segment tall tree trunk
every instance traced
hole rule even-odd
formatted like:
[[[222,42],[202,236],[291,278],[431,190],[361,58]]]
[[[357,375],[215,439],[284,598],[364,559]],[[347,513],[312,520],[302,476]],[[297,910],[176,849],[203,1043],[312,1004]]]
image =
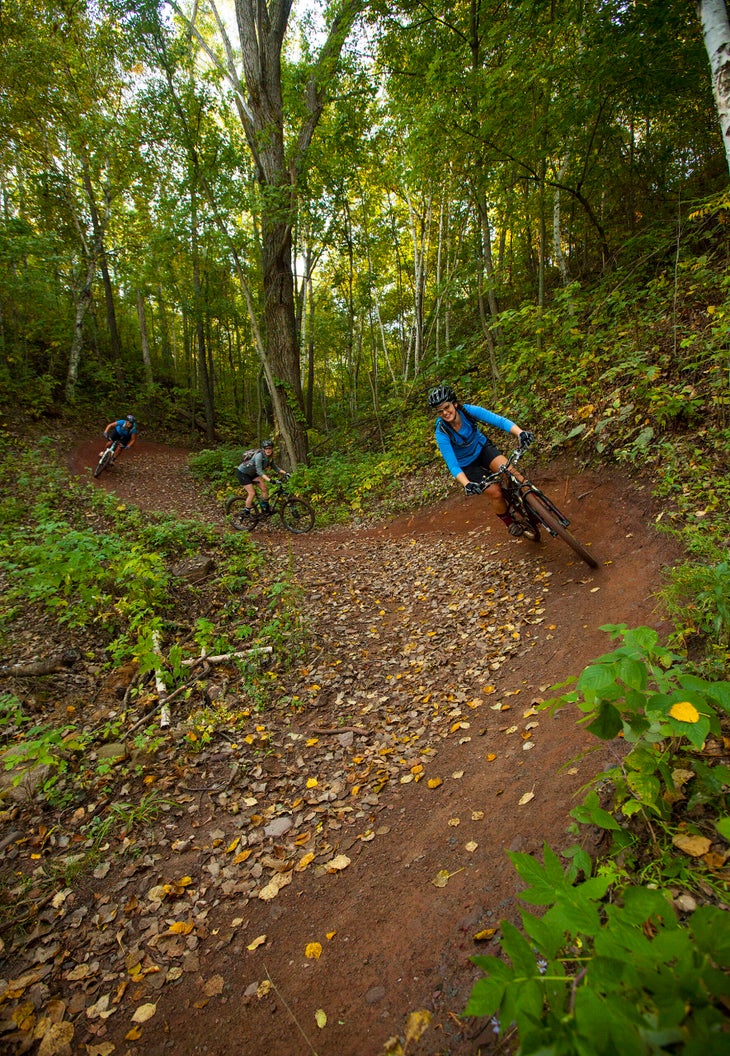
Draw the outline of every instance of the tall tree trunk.
[[[253,160],[260,194],[261,236],[260,248],[263,302],[264,371],[285,447],[294,454],[294,464],[306,460],[308,440],[304,410],[294,294],[292,231],[296,220],[298,180],[336,72],[342,47],[358,15],[365,9],[368,0],[342,0],[329,22],[328,34],[321,47],[304,91],[302,120],[286,146],[281,69],[282,51],[293,0],[234,0],[241,49],[243,84],[224,23],[213,0],[208,0],[224,45],[227,75],[234,89],[234,102]],[[197,41],[216,65],[221,65],[203,35],[194,26],[196,6],[191,21],[186,19]],[[170,0],[174,10],[186,17],[176,0]]]
[[[145,309],[144,298],[141,290],[136,289],[136,303],[140,332],[141,348],[147,386],[153,385],[153,376],[150,353],[148,334],[145,313]]]
[[[78,378],[78,371],[83,343],[83,325],[85,316],[91,301],[92,288],[96,267],[95,257],[91,256],[88,261],[85,281],[75,297],[75,312],[74,325],[65,390],[65,398],[68,403],[73,402]]]
[[[204,409],[206,438],[210,443],[215,441],[215,414],[212,381],[208,367],[204,323],[204,313],[198,242],[198,227],[197,194],[194,186],[191,186],[191,243],[195,313],[195,333],[198,375]]]
[[[123,379],[122,348],[117,325],[113,289],[109,272],[104,236],[105,225],[101,220],[91,179],[87,159],[83,160],[83,182],[89,204],[95,251],[102,277],[104,290],[107,325],[110,337],[110,345],[114,364],[119,376]]]
[[[730,172],[730,22],[727,9],[726,0],[697,0],[697,9],[702,27],[704,41],[710,64],[713,92],[720,125],[728,169]]]
[[[315,306],[312,274],[308,272],[306,281],[308,297],[307,326],[307,382],[306,405],[306,414],[309,425],[313,427],[313,402],[315,379],[315,345],[314,328]]]

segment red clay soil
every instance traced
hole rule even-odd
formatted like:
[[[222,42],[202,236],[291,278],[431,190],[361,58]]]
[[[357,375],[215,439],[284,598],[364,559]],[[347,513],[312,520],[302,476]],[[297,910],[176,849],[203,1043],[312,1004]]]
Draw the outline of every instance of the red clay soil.
[[[572,520],[572,529],[600,562],[593,571],[557,539],[535,544],[509,538],[481,499],[464,499],[459,488],[450,501],[376,527],[320,529],[300,538],[267,528],[258,537],[273,559],[292,561],[319,631],[320,674],[358,658],[346,693],[324,695],[295,724],[296,733],[330,740],[335,757],[342,716],[357,731],[366,719],[368,691],[397,708],[396,674],[384,674],[393,658],[419,646],[418,622],[423,618],[423,642],[444,630],[441,650],[416,687],[466,704],[456,722],[431,735],[427,774],[442,780],[435,789],[422,780],[391,781],[329,830],[330,858],[346,854],[350,864],[338,871],[304,869],[271,901],[216,892],[197,931],[194,968],[155,991],[139,979],[125,994],[126,1007],[86,1037],[77,1029],[73,1052],[237,1056],[380,1056],[389,1038],[405,1035],[409,1013],[428,1009],[433,1021],[421,1038],[407,1046],[408,1056],[472,1056],[504,1047],[490,1024],[461,1016],[478,972],[468,958],[477,953],[498,953],[499,920],[518,921],[520,881],[506,853],[510,850],[540,855],[544,842],[559,851],[575,841],[565,833],[579,788],[611,758],[611,747],[592,753],[597,741],[576,725],[577,712],[568,707],[554,716],[525,714],[552,684],[578,674],[585,664],[612,646],[601,624],[653,625],[661,634],[668,629],[656,602],[663,568],[677,560],[672,542],[655,530],[656,512],[649,490],[613,468],[582,471],[566,458],[535,471],[534,477]],[[179,511],[225,524],[219,507],[204,497],[186,472],[186,452],[142,441],[96,484],[147,510]],[[532,604],[518,631],[508,631],[513,614],[476,617],[486,598],[507,592],[514,581]],[[226,817],[215,797],[200,791],[199,824],[226,832]],[[99,450],[94,440],[74,454],[74,470],[88,473]],[[181,861],[168,847],[157,867],[159,877],[180,875]],[[155,1015],[132,1034],[131,1012],[145,1002],[156,1003]],[[490,641],[516,635],[518,642],[491,660]],[[399,717],[406,731],[416,722],[406,704]],[[321,957],[312,956],[311,942],[322,945]],[[443,887],[433,883],[444,870],[448,877]],[[434,564],[432,591],[426,582]],[[475,939],[494,928],[493,938]]]

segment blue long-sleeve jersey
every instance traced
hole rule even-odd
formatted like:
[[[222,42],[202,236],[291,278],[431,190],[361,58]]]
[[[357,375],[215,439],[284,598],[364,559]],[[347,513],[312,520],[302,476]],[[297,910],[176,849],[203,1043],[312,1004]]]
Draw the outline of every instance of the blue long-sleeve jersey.
[[[445,424],[440,416],[436,421],[435,432],[436,442],[449,470],[455,478],[465,465],[466,466],[476,460],[482,448],[487,442],[487,437],[461,412],[461,427],[458,431]],[[462,405],[461,411],[465,410],[476,420],[509,433],[514,426],[513,422],[486,409],[475,405]]]

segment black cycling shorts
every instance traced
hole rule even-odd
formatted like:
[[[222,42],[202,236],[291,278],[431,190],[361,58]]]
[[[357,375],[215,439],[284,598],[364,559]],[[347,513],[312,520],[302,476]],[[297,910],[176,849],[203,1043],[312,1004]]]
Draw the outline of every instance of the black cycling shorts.
[[[255,471],[248,471],[244,472],[237,467],[236,471],[240,485],[252,485],[258,477]]]
[[[488,440],[481,449],[479,454],[476,460],[461,469],[471,482],[480,482],[487,473],[491,472],[490,465],[495,458],[499,457],[501,453],[497,447],[490,442]]]

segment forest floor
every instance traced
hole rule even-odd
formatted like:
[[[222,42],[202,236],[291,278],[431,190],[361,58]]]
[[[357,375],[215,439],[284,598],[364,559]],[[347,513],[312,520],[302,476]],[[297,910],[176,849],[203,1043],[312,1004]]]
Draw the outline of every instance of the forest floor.
[[[677,561],[676,547],[655,525],[659,513],[648,486],[611,467],[585,470],[564,456],[535,470],[534,477],[572,519],[571,529],[600,562],[593,571],[557,539],[534,544],[510,538],[481,501],[457,494],[430,508],[367,527],[321,528],[297,538],[268,523],[254,534],[272,564],[293,570],[314,635],[306,665],[285,676],[282,697],[305,704],[254,714],[246,737],[215,730],[206,750],[191,755],[177,715],[144,775],[176,805],[150,822],[145,836],[112,840],[99,867],[39,907],[34,929],[0,951],[0,1029],[19,1051],[53,1053],[239,1056],[381,1056],[390,1038],[407,1039],[407,1056],[473,1056],[510,1048],[492,1024],[462,1016],[478,972],[470,957],[499,951],[500,920],[519,921],[519,879],[506,852],[540,854],[545,843],[560,851],[575,841],[566,831],[581,789],[613,756],[577,723],[578,711],[536,712],[553,684],[578,675],[585,664],[612,647],[602,624],[649,625],[667,631],[656,597],[665,567]],[[188,475],[186,451],[142,441],[97,483],[146,511],[175,511],[227,527],[221,511]],[[26,856],[51,854],[52,819],[34,817],[27,802],[0,829],[7,870],[19,870]],[[95,439],[73,452],[71,471],[86,475],[99,450]],[[235,700],[235,671],[220,671],[215,689]],[[97,713],[118,703],[109,686],[92,703]]]

